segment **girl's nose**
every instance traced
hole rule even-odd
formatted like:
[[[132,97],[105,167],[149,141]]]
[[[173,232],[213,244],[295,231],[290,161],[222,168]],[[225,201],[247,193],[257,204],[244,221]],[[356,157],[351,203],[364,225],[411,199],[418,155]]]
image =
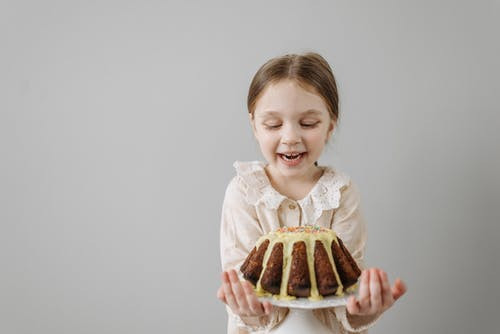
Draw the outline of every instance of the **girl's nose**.
[[[292,145],[300,143],[300,131],[299,131],[293,126],[288,126],[283,128],[284,131],[282,136],[282,140],[283,144]]]

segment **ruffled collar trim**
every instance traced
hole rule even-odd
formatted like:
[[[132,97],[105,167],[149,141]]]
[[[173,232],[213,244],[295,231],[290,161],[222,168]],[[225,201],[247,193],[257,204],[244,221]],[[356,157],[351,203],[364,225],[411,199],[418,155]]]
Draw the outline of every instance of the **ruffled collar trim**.
[[[328,166],[319,166],[325,170],[322,175],[315,185],[311,190],[303,199],[296,201],[301,207],[305,221],[305,224],[314,225],[321,215],[323,211],[339,208],[341,194],[340,190],[345,186],[349,184],[350,180],[348,176]],[[273,188],[264,169],[266,163],[259,161],[254,161],[244,162],[236,161],[233,165],[242,181],[245,186],[246,200],[250,205],[258,205],[262,203],[269,209],[276,210],[287,197],[283,195]]]

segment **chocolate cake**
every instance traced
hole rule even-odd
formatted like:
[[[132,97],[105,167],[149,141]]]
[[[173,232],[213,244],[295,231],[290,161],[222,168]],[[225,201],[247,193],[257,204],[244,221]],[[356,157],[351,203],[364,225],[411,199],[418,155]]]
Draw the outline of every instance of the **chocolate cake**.
[[[283,227],[276,231],[263,236],[257,241],[256,245],[247,257],[240,269],[244,278],[252,283],[258,296],[273,296],[279,299],[293,299],[297,297],[307,297],[312,300],[319,300],[324,296],[333,295],[342,296],[345,290],[353,287],[356,283],[361,272],[356,263],[340,239],[333,230],[316,226]]]

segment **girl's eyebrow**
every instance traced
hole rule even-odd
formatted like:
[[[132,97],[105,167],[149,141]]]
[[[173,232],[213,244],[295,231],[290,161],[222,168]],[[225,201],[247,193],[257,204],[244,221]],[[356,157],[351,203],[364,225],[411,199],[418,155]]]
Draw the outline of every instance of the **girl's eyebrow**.
[[[306,111],[300,113],[301,115],[318,114],[318,116],[322,112],[314,109],[310,109]],[[269,110],[267,111],[263,111],[263,116],[267,116],[280,115],[281,113],[277,111]]]

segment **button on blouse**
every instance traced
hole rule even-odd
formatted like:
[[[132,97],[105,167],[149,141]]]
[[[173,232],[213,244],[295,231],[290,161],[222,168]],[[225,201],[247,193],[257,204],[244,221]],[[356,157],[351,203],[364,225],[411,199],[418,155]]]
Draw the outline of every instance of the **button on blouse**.
[[[289,199],[285,199],[281,204],[278,209],[278,214],[280,226],[297,226],[301,225],[301,218],[300,209],[295,202]]]

